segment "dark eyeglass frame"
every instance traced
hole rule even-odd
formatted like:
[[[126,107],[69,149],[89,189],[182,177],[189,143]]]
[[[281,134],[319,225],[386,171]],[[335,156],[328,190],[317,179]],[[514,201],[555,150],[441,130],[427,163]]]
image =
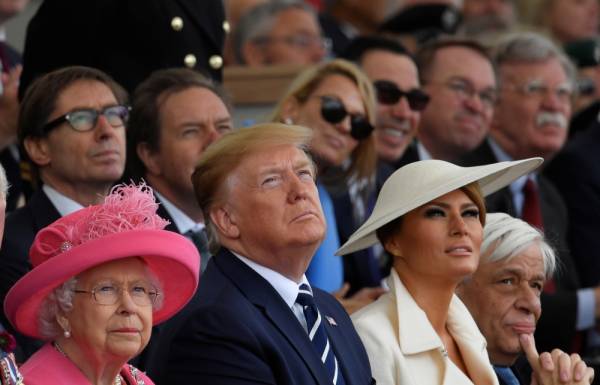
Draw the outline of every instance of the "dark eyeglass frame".
[[[82,108],[73,110],[45,124],[42,128],[43,133],[47,133],[66,121],[72,129],[79,132],[84,132],[93,130],[96,126],[100,115],[102,115],[106,118],[110,125],[114,127],[125,126],[128,121],[131,108],[130,106],[120,105],[111,105],[98,110],[91,108]],[[92,113],[92,123],[89,128],[83,129],[78,128],[73,122],[77,116],[77,113]],[[122,123],[116,125],[111,123],[107,113],[115,111],[115,108],[120,116]]]
[[[374,128],[369,122],[365,115],[353,114],[348,113],[342,101],[335,96],[323,95],[319,97],[321,101],[321,115],[324,120],[332,124],[340,123],[346,116],[350,115],[351,130],[350,135],[355,139],[359,141],[363,140],[369,137]]]
[[[100,305],[106,306],[110,306],[116,304],[119,300],[123,294],[123,287],[119,285],[114,285],[117,291],[117,294],[115,298],[114,302],[108,303],[104,303],[98,299],[96,294],[102,286],[103,288],[109,284],[100,284],[89,290],[74,289],[73,292],[77,294],[90,294],[95,302]],[[161,295],[157,288],[153,285],[149,285],[150,289],[147,294],[150,302],[148,303],[140,303],[139,300],[141,297],[133,295],[130,291],[133,288],[128,288],[129,294],[133,302],[139,306],[150,306],[156,304],[159,296]]]
[[[405,91],[396,86],[396,84],[390,81],[384,80],[378,80],[373,83],[375,88],[378,102],[384,105],[393,105],[399,102],[402,97],[405,97],[411,110],[416,111],[421,111],[426,108],[430,100],[430,96],[421,90],[416,88],[414,88],[408,91]]]

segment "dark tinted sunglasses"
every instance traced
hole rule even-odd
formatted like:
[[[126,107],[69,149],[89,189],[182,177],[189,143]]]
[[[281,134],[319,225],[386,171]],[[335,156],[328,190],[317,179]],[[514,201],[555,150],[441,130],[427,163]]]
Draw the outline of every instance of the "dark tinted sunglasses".
[[[374,82],[374,86],[376,90],[378,102],[385,105],[392,105],[397,103],[403,97],[405,96],[411,109],[415,111],[421,111],[425,109],[430,99],[429,95],[418,89],[412,89],[407,92],[400,89],[392,82],[384,80],[379,80]]]
[[[324,120],[332,124],[336,124],[342,121],[349,114],[345,108],[344,104],[340,100],[335,97],[329,96],[321,96],[321,114]],[[350,135],[357,140],[362,140],[368,138],[374,128],[369,122],[365,116],[356,114],[350,114],[351,130]]]
[[[124,126],[126,124],[129,117],[129,107],[120,105],[105,107],[101,110],[89,109],[80,109],[74,110],[49,122],[43,127],[43,131],[47,132],[64,122],[68,122],[71,128],[77,131],[83,132],[92,130],[96,126],[99,116],[103,115],[111,126],[116,127]]]

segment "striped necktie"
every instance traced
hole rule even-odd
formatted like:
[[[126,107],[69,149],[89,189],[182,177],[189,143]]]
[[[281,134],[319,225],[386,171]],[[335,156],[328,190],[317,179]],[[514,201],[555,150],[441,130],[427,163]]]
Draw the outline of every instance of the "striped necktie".
[[[334,385],[344,385],[345,383],[336,358],[328,339],[323,320],[315,302],[309,285],[303,283],[300,285],[299,292],[296,302],[302,306],[305,318],[306,318],[308,335],[311,341],[313,346],[320,357],[327,370]]]

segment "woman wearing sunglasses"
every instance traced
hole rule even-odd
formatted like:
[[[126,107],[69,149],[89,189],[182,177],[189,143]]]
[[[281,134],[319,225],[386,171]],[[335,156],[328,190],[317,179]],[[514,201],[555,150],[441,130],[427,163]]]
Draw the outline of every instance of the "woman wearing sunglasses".
[[[292,84],[276,108],[272,120],[292,124],[302,125],[312,129],[311,153],[317,165],[319,175],[317,182],[320,196],[327,222],[327,236],[314,258],[307,272],[308,279],[315,285],[325,290],[332,291],[339,290],[343,282],[343,267],[341,258],[334,257],[334,253],[339,242],[336,220],[331,197],[324,186],[343,185],[345,190],[358,189],[360,183],[370,184],[375,174],[376,155],[372,133],[375,116],[375,103],[373,87],[367,77],[353,64],[344,60],[334,60],[311,68],[301,73]],[[355,198],[352,203],[361,204],[366,208],[365,199]]]

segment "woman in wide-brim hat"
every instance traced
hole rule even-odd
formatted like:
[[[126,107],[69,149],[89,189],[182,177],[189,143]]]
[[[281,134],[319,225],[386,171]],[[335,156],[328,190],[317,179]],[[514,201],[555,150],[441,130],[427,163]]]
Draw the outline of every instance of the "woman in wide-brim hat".
[[[450,385],[497,384],[497,379],[487,356],[485,340],[465,306],[454,294],[457,284],[477,269],[486,211],[483,197],[507,185],[520,176],[528,173],[541,164],[541,158],[463,168],[441,160],[429,160],[412,163],[396,171],[385,183],[379,195],[372,214],[337,252],[342,255],[373,245],[379,241],[393,258],[393,269],[388,279],[389,291],[373,303],[353,315],[353,322],[368,352],[374,377],[378,383],[402,385],[415,384]]]
[[[12,287],[5,300],[5,314],[16,329],[24,334],[49,341],[20,368],[26,384],[153,384],[145,375],[126,362],[141,352],[148,342],[152,326],[169,318],[185,305],[194,293],[198,283],[200,258],[196,249],[185,237],[163,229],[167,223],[156,214],[157,205],[150,189],[144,186],[116,186],[102,204],[88,207],[61,218],[38,233],[30,250],[30,257],[33,268]]]

